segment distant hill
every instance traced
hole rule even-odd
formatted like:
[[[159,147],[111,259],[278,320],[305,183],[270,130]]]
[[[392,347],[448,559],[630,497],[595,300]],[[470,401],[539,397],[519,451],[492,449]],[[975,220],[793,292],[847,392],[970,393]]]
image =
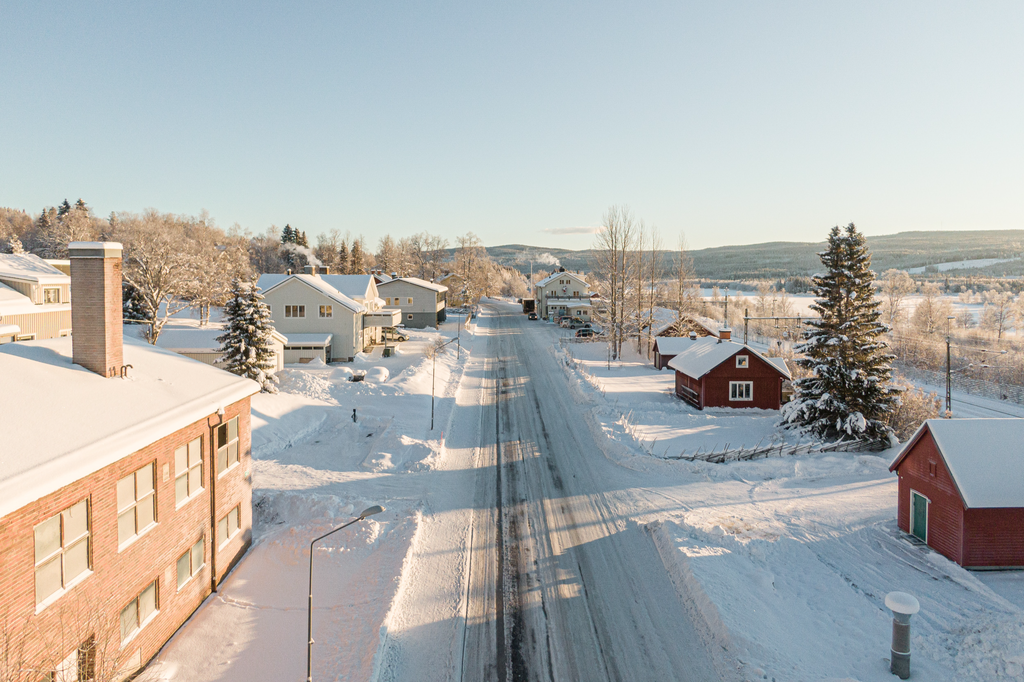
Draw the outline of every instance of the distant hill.
[[[867,242],[872,254],[872,267],[877,273],[892,268],[905,269],[918,268],[962,261],[989,260],[1003,261],[965,269],[942,269],[950,274],[972,274],[994,276],[1019,276],[1024,274],[1024,230],[990,230],[986,231],[920,231],[868,237]],[[787,242],[767,242],[759,244],[719,247],[690,251],[697,277],[704,279],[730,280],[749,279],[769,279],[800,275],[810,275],[822,269],[817,253],[825,249],[825,243]],[[534,268],[550,270],[556,261],[568,270],[590,271],[594,266],[594,253],[592,249],[582,250],[555,249],[515,244],[487,248],[489,255],[498,262],[530,272],[530,257],[534,258]],[[675,261],[676,253],[667,251],[662,254],[669,267]]]

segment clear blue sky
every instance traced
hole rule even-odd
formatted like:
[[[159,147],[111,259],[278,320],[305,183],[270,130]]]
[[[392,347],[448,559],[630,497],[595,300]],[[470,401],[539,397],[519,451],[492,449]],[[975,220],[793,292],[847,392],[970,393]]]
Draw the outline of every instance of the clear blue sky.
[[[488,2],[156,3],[45,3],[0,1],[0,204],[31,210],[82,196],[99,214],[150,207],[182,214],[207,209],[222,227],[238,223],[255,231],[288,222],[312,235],[330,227],[365,235],[373,244],[384,231],[399,236],[425,230],[452,237],[471,230],[490,245],[516,242],[586,249],[593,236],[570,232],[597,225],[609,204],[626,204],[673,243],[682,230],[692,248],[774,240],[821,240],[831,225],[855,220],[868,235],[925,229],[1024,228],[1024,2],[906,2],[492,3]]]

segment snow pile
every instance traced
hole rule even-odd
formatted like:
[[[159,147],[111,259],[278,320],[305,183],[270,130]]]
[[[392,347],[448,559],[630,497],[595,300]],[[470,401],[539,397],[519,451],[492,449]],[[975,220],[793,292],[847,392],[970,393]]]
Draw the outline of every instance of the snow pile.
[[[332,391],[332,382],[327,375],[291,368],[279,371],[278,376],[280,381],[279,390],[285,392],[329,402],[334,402]]]

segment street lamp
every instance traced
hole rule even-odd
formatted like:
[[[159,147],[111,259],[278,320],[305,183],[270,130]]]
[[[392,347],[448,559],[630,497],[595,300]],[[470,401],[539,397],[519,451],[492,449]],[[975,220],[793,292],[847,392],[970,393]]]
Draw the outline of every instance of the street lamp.
[[[432,375],[431,410],[431,421],[430,430],[432,431],[434,427],[434,400],[435,380],[436,360],[436,356],[438,352],[451,343],[456,341],[458,339],[453,339],[435,348],[432,354]]]
[[[349,526],[370,516],[381,513],[386,510],[381,505],[374,505],[362,511],[359,516],[351,521],[340,526],[323,535],[313,539],[310,545],[309,588],[307,614],[307,682],[312,682],[311,667],[311,647],[314,642],[312,638],[311,630],[312,622],[312,585],[313,551],[315,543]]]

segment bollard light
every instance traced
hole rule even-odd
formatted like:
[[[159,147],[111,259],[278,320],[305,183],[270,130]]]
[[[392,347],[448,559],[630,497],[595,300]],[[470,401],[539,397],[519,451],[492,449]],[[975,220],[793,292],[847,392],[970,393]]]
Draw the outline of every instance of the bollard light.
[[[884,605],[893,612],[890,672],[904,680],[910,678],[910,617],[920,611],[919,601],[913,596],[904,592],[895,591],[887,594]]]

